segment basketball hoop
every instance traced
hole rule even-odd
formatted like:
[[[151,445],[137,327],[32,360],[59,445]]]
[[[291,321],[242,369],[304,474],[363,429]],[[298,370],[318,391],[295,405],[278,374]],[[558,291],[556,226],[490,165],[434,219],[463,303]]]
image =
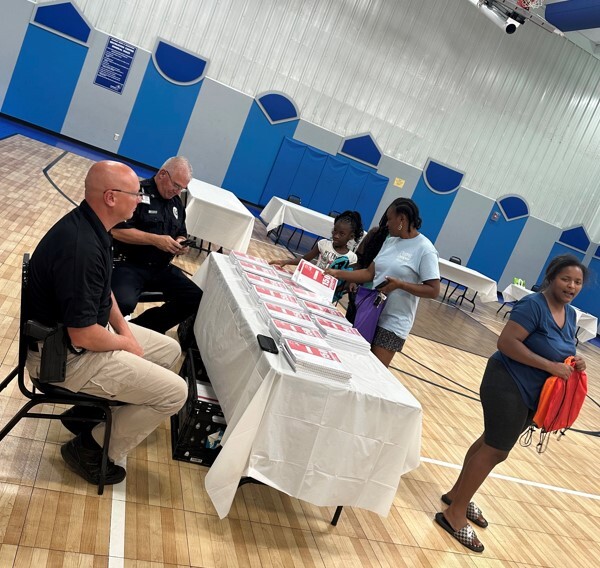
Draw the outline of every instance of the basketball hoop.
[[[517,0],[517,5],[522,8],[528,10],[531,8],[538,8],[544,5],[544,0]]]

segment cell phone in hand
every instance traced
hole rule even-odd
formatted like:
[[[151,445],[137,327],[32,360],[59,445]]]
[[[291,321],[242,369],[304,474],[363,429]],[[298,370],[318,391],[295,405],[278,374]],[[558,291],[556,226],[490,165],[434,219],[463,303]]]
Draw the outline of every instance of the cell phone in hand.
[[[184,240],[179,242],[179,244],[183,247],[191,246],[195,244],[195,241],[192,239],[186,239]]]
[[[376,285],[375,288],[377,290],[379,290],[385,286],[389,283],[387,279],[385,279],[385,280]]]
[[[257,337],[258,342],[261,349],[270,353],[277,354],[279,351],[275,342],[272,337],[260,334],[258,334]]]

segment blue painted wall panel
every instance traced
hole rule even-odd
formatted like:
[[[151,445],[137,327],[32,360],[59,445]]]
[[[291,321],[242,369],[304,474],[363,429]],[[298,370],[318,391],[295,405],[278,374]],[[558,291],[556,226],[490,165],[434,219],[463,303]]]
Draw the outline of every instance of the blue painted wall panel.
[[[421,213],[422,222],[421,232],[433,242],[435,242],[456,196],[457,191],[447,194],[440,194],[432,192],[428,187],[422,175],[413,193],[412,198],[418,206]]]
[[[331,208],[336,211],[342,212],[346,210],[355,210],[356,204],[370,173],[362,169],[357,168],[350,165],[347,169]]]
[[[505,267],[513,251],[527,221],[526,217],[511,221],[507,221],[501,212],[498,204],[495,202],[481,233],[467,264],[471,268],[482,273],[496,281],[500,280]],[[492,213],[496,213],[500,216],[497,221],[493,221],[489,218]]]
[[[282,143],[262,194],[258,202],[261,205],[266,205],[272,197],[276,196],[284,198],[287,198],[291,192],[290,189],[306,150],[306,145],[289,138],[285,138]]]
[[[149,62],[119,148],[119,153],[130,158],[158,168],[168,158],[177,154],[203,82],[184,86],[173,84],[162,76],[156,69],[153,62]]]
[[[87,54],[87,47],[30,24],[27,31],[2,108],[1,112],[59,133],[64,121]]]
[[[328,157],[326,153],[314,148],[307,147],[295,177],[290,188],[290,193],[301,198],[302,204],[306,206],[310,202]]]
[[[335,198],[342,183],[348,167],[347,163],[337,157],[329,156],[325,164],[320,177],[310,200],[306,206],[312,209],[327,214],[334,209],[333,204]]]
[[[372,225],[373,221],[377,222],[380,220],[373,218],[385,191],[389,180],[388,178],[377,174],[370,174],[366,180],[361,193],[355,205],[355,209],[360,212],[362,219],[363,225],[366,229]]]
[[[298,120],[272,125],[254,100],[250,111],[223,182],[223,187],[233,192],[241,199],[257,204],[262,194],[282,142],[283,138],[293,136]]]

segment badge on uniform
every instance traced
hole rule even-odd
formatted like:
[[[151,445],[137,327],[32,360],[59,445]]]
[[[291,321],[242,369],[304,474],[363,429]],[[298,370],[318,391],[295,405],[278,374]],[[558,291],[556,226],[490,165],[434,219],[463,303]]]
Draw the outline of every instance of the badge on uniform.
[[[143,195],[142,198],[141,203],[145,204],[150,205],[150,196],[148,195]]]
[[[173,214],[176,219],[178,219],[178,211],[176,207],[174,205],[173,210]]]

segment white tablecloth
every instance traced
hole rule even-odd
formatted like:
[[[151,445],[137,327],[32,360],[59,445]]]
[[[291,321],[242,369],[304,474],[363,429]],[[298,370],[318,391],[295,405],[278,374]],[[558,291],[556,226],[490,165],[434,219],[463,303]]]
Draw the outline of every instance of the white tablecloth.
[[[470,289],[478,292],[478,297],[483,302],[492,302],[497,301],[497,283],[490,278],[470,268],[439,258],[440,277],[464,285]]]
[[[231,250],[246,252],[248,248],[254,226],[254,216],[237,198],[232,192],[193,178],[189,185],[189,200],[186,210],[186,222],[188,233],[196,237]]]
[[[584,312],[573,306],[576,312],[576,320],[578,327],[577,337],[580,341],[585,342],[596,337],[598,329],[598,321],[596,317],[588,313]],[[510,284],[503,290],[502,295],[505,302],[517,301],[534,292],[522,286],[514,284]]]
[[[194,329],[200,351],[228,424],[224,439],[224,447],[206,477],[206,489],[221,519],[228,514],[241,477],[249,476],[290,495],[320,506],[350,505],[387,515],[394,499],[401,475],[419,466],[422,414],[421,405],[372,354],[362,355],[338,351],[345,366],[353,371],[352,382],[345,384],[330,380],[312,380],[295,374],[282,354],[275,355],[260,350],[256,338],[257,333],[268,334],[268,329],[227,257],[213,252],[193,277],[204,293]]]
[[[311,210],[278,197],[273,197],[264,208],[260,216],[267,224],[267,231],[274,229],[284,223],[291,226],[302,229],[315,235],[327,238],[331,237],[334,221],[333,217]]]

